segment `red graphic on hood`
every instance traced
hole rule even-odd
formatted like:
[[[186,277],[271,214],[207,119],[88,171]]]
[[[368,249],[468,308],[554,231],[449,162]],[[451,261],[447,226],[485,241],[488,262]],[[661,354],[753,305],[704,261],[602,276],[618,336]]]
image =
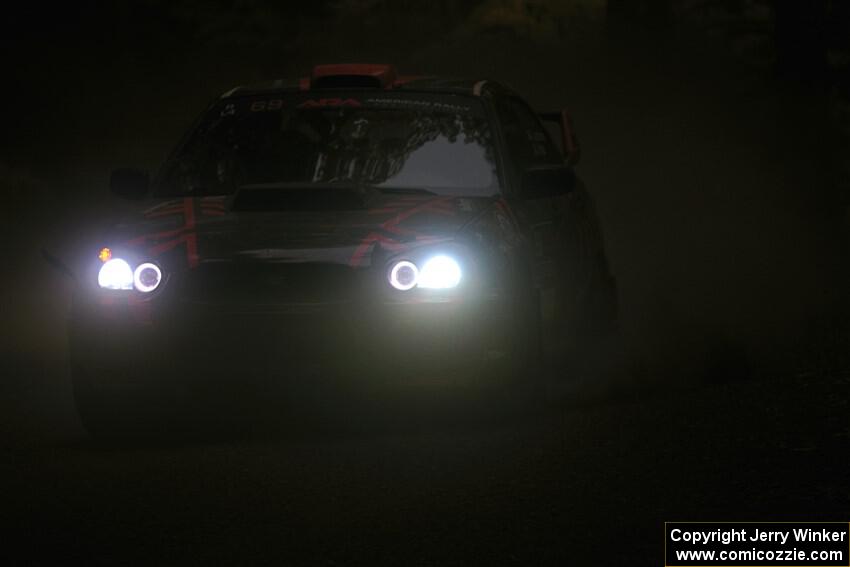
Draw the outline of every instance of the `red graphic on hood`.
[[[188,197],[181,200],[163,203],[145,211],[144,216],[148,218],[176,215],[181,215],[184,221],[183,225],[174,229],[141,235],[127,242],[128,245],[138,245],[153,241],[157,242],[145,250],[149,256],[154,257],[185,243],[188,268],[194,268],[198,266],[199,262],[196,227],[196,204],[199,208],[202,216],[220,216],[225,214],[224,198],[218,197],[206,197],[198,200]]]
[[[364,258],[374,244],[378,243],[393,251],[401,250],[407,247],[405,243],[385,234],[404,236],[407,241],[411,236],[420,242],[429,240],[433,237],[400,226],[402,222],[414,216],[425,213],[444,215],[455,215],[455,210],[451,203],[454,197],[439,197],[422,202],[410,208],[411,201],[416,202],[419,198],[413,197],[408,199],[401,199],[394,201],[379,209],[370,210],[369,214],[378,214],[397,213],[393,217],[381,224],[376,231],[371,232],[365,236],[355,250],[349,262],[350,267],[356,267],[362,264]]]
[[[425,200],[417,196],[398,198],[387,203],[380,208],[368,210],[368,214],[394,215],[379,225],[360,240],[349,261],[350,267],[359,267],[374,245],[378,243],[393,251],[403,250],[412,239],[422,243],[438,239],[434,236],[404,227],[402,223],[411,218],[421,214],[452,216],[457,213],[452,203],[455,197],[438,197]],[[183,225],[176,228],[141,235],[125,242],[129,245],[139,245],[150,244],[146,251],[149,256],[153,257],[184,244],[188,268],[196,268],[200,262],[196,221],[199,211],[201,216],[220,216],[226,214],[224,198],[218,197],[206,197],[201,199],[189,198],[162,203],[144,212],[145,218],[153,218],[180,215],[183,219]]]

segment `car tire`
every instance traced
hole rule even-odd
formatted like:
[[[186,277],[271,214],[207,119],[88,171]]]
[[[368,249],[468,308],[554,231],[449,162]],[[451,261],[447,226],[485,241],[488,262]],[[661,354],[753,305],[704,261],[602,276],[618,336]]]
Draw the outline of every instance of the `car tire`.
[[[513,406],[519,409],[526,409],[531,406],[535,406],[545,398],[546,392],[542,377],[542,328],[539,293],[536,289],[528,287],[515,301],[511,327],[511,348],[507,363],[507,387],[503,392]]]
[[[168,431],[168,420],[164,419],[162,408],[156,408],[150,399],[142,399],[129,390],[117,387],[104,388],[99,382],[97,373],[78,366],[72,369],[72,383],[75,405],[80,422],[92,438],[107,441],[163,437]]]
[[[91,437],[100,440],[112,440],[127,436],[130,425],[137,422],[130,418],[126,401],[114,393],[109,394],[97,388],[92,378],[91,373],[80,367],[73,367],[72,372],[72,385],[74,401],[78,416],[83,427]]]
[[[582,303],[569,354],[566,362],[569,369],[567,374],[580,380],[589,379],[596,381],[609,374],[622,363],[623,348],[619,325],[619,301],[616,280],[602,264]]]
[[[582,306],[579,325],[578,327],[580,335],[593,340],[610,336],[618,329],[619,307],[617,284],[616,279],[606,271],[600,271],[589,289]]]
[[[194,405],[187,403],[188,397],[185,392],[173,391],[166,392],[156,388],[123,387],[116,384],[105,384],[104,380],[120,374],[76,366],[72,370],[72,383],[75,405],[80,422],[92,438],[103,441],[145,441],[158,442],[187,439],[213,433],[219,435],[226,431],[236,431],[235,424],[227,421],[228,428],[220,427],[221,431],[215,430],[215,425],[226,423],[223,419],[212,419],[219,417],[213,406]]]

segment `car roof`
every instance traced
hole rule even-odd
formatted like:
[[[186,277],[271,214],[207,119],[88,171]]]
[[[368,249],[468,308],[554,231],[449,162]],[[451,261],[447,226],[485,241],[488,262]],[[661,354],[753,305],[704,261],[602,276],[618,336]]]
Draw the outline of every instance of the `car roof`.
[[[486,79],[458,78],[431,76],[397,75],[393,66],[378,64],[334,64],[315,66],[310,76],[298,79],[282,79],[234,88],[223,94],[222,98],[269,94],[277,92],[326,92],[332,89],[361,90],[359,89],[392,91],[396,93],[415,92],[454,95],[480,96],[486,93],[499,93],[514,94],[511,89],[499,82]]]

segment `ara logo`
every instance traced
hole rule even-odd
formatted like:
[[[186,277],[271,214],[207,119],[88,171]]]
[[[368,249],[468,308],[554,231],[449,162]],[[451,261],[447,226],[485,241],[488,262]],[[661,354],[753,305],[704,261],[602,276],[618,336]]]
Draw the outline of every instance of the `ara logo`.
[[[336,97],[332,98],[310,99],[298,105],[298,108],[310,108],[333,107],[361,107],[362,105],[360,101],[350,98],[343,99],[343,98]]]

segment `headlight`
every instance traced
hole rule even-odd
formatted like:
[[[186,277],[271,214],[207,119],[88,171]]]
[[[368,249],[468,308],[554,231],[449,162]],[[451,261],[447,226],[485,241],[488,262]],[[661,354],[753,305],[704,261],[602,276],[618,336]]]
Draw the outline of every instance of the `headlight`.
[[[406,291],[416,287],[428,289],[447,289],[456,287],[460,283],[462,276],[462,271],[457,261],[448,256],[438,255],[429,259],[423,264],[421,269],[415,264],[408,260],[399,261],[392,266],[389,273],[389,282],[397,290]]]
[[[98,284],[102,288],[117,290],[129,290],[133,289],[134,277],[133,271],[127,262],[119,258],[115,258],[107,261],[102,265],[98,274]]]
[[[133,282],[137,290],[144,293],[150,292],[156,289],[159,285],[162,279],[162,274],[160,268],[156,265],[152,263],[143,263],[138,266],[133,273]]]
[[[418,282],[418,286],[423,288],[438,289],[443,289],[454,288],[460,283],[462,275],[459,264],[453,259],[447,256],[442,255],[433,257],[426,261],[421,270]]]
[[[392,286],[396,289],[403,291],[409,290],[416,286],[419,276],[419,271],[415,264],[409,261],[404,260],[395,264],[391,269],[389,279]]]

